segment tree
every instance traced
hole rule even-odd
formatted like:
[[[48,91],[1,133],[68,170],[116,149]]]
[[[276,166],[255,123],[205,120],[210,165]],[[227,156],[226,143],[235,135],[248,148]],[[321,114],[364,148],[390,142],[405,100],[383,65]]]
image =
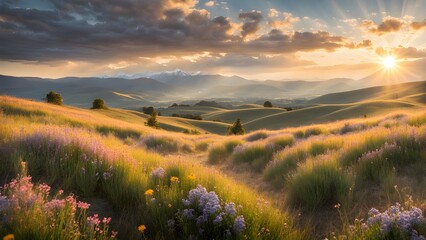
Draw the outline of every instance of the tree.
[[[102,99],[95,99],[92,104],[92,108],[90,109],[108,109],[108,108],[105,104],[104,100]]]
[[[245,130],[243,126],[242,125],[241,120],[238,118],[233,124],[232,126],[228,128],[228,130],[227,134],[230,135],[243,135],[245,134]]]
[[[159,124],[157,120],[157,115],[158,115],[156,111],[154,111],[153,113],[152,111],[151,117],[147,119],[147,122],[145,124],[148,126],[159,129],[160,128]]]
[[[263,105],[265,107],[270,107],[268,108],[273,107],[272,103],[269,101],[265,101]]]
[[[62,105],[63,101],[63,99],[61,95],[60,94],[53,91],[49,92],[46,96],[46,102],[49,103],[58,105]]]
[[[143,107],[142,109],[143,113],[149,115],[153,115],[151,114],[155,111],[154,107],[150,106],[151,107]]]

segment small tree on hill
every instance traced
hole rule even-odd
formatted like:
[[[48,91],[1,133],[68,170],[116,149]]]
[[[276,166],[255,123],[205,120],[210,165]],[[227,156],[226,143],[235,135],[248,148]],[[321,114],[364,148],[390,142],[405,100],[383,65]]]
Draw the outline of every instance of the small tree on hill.
[[[95,99],[92,104],[92,108],[90,109],[108,109],[108,108],[105,103],[103,99]]]
[[[159,124],[157,120],[157,115],[158,115],[156,111],[154,111],[153,113],[152,111],[151,117],[147,119],[147,123],[146,121],[145,125],[155,128],[159,129],[160,128]]]
[[[243,135],[245,134],[245,130],[243,126],[242,125],[241,120],[238,118],[233,124],[232,126],[228,128],[227,134],[230,135]]]
[[[53,91],[49,92],[46,96],[46,102],[49,103],[58,105],[62,105],[63,101],[63,99],[61,95],[60,94]]]
[[[155,111],[154,107],[150,106],[151,107],[143,107],[142,109],[143,113],[149,115],[153,115],[151,114]]]
[[[272,103],[269,101],[265,101],[263,105],[265,107],[270,107],[268,108],[273,107]]]

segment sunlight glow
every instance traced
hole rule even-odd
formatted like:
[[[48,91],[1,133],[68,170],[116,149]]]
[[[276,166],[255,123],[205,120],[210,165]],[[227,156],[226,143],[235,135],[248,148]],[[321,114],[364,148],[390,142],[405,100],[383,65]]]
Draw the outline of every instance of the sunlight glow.
[[[396,65],[396,58],[392,56],[388,56],[384,58],[383,57],[382,63],[385,68],[390,69],[394,68]]]

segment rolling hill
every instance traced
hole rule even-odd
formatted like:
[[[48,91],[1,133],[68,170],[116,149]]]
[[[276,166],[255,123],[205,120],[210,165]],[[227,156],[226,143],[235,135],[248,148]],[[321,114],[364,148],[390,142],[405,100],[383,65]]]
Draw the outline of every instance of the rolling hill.
[[[351,103],[375,99],[380,100],[386,100],[397,99],[407,97],[413,95],[426,93],[426,81],[419,82],[405,83],[400,84],[367,88],[351,91],[328,94],[322,96],[308,101],[307,100],[306,104],[340,104]]]

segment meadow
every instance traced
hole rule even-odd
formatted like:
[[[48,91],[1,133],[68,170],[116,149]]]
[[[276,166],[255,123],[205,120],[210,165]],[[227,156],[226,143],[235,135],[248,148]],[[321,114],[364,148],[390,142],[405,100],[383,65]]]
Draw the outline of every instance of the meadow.
[[[224,136],[212,134],[200,127],[201,135],[184,134],[177,131],[194,128],[185,121],[179,123],[173,118],[163,117],[158,120],[177,132],[148,128],[142,121],[147,116],[123,110],[87,110],[66,106],[59,106],[9,97],[0,97],[0,162],[0,183],[4,186],[0,191],[0,236],[13,236],[17,239],[213,239],[379,239],[422,239],[426,234],[426,223],[424,218],[426,181],[424,174],[426,167],[426,112],[422,111],[399,110],[395,113],[278,130],[257,130],[241,136]],[[199,120],[199,124],[211,124]]]

